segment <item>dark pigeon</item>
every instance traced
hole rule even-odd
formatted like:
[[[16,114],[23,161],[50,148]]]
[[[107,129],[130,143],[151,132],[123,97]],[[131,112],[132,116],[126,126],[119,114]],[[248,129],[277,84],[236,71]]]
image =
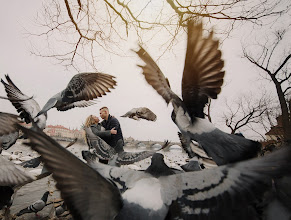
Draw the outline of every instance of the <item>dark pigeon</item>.
[[[26,161],[25,161],[19,164],[25,168],[35,168],[39,166],[40,162],[41,162],[40,157],[37,157],[30,160]]]
[[[65,111],[71,109],[75,107],[86,107],[95,104],[93,101],[88,101],[100,97],[111,91],[108,89],[113,89],[116,84],[115,77],[108,74],[100,73],[80,73],[73,76],[73,77],[68,84],[66,88],[49,99],[42,109],[37,115],[38,116],[47,112],[50,108],[56,107],[60,111]]]
[[[142,47],[135,53],[145,62],[145,66],[139,66],[143,69],[143,74],[146,80],[163,98],[167,104],[172,103],[173,106],[172,119],[186,139],[188,146],[192,140],[196,140],[209,156],[219,165],[230,163],[256,157],[260,147],[260,143],[235,135],[226,133],[218,129],[210,122],[206,119],[203,111],[205,106],[208,102],[209,98],[216,99],[221,90],[225,73],[221,70],[224,66],[224,62],[221,58],[221,52],[218,48],[219,42],[213,39],[213,31],[206,38],[203,34],[202,23],[198,24],[190,20],[188,23],[188,37],[186,57],[182,81],[182,99],[177,96],[170,88],[169,82],[160,69],[151,57]]]
[[[61,191],[61,195],[75,219],[163,219],[167,218],[174,219],[232,219],[238,208],[245,207],[257,199],[267,188],[266,182],[270,182],[274,178],[288,174],[291,170],[291,147],[287,146],[266,156],[254,159],[200,171],[168,175],[163,174],[165,166],[161,165],[161,174],[155,174],[151,171],[143,172],[124,168],[114,167],[100,163],[95,160],[88,160],[88,165],[83,162],[41,131],[33,131],[25,128],[21,128],[31,141],[27,144],[40,154],[45,165],[53,173],[53,177],[57,182],[57,188]],[[247,219],[242,216],[235,219]],[[162,160],[158,159],[157,163]]]

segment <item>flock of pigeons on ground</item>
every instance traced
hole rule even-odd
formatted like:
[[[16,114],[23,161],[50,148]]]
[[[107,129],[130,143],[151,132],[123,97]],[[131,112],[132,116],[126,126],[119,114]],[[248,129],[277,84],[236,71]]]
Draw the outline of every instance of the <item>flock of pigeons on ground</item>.
[[[81,152],[85,163],[42,131],[46,127],[47,111],[54,107],[61,111],[65,111],[75,107],[85,107],[94,104],[93,99],[103,96],[116,86],[115,76],[99,73],[81,73],[74,76],[65,89],[48,100],[42,109],[34,99],[22,93],[6,74],[6,81],[0,80],[6,89],[7,97],[17,110],[19,115],[0,112],[0,143],[3,149],[7,149],[13,145],[19,136],[19,130],[26,140],[24,143],[40,154],[39,160],[43,162],[47,172],[40,175],[52,175],[64,201],[63,208],[66,206],[73,219],[231,219],[261,219],[272,213],[277,216],[283,213],[278,209],[272,210],[270,205],[274,198],[290,208],[290,194],[287,187],[290,182],[287,175],[291,172],[291,150],[289,146],[262,157],[257,157],[261,147],[258,142],[247,139],[242,136],[226,133],[218,129],[204,117],[203,110],[210,98],[216,99],[221,90],[224,76],[224,65],[219,48],[219,42],[213,38],[213,31],[207,37],[203,33],[202,23],[188,21],[188,41],[182,83],[182,99],[172,91],[168,80],[148,53],[142,47],[135,53],[146,63],[140,66],[147,83],[154,88],[167,104],[171,103],[173,107],[171,118],[180,130],[179,135],[182,146],[191,159],[180,171],[166,166],[163,155],[155,151],[133,153],[122,151],[117,152],[98,137],[93,134],[90,128],[85,128],[88,146],[88,150]],[[11,162],[0,156],[0,209],[11,206],[11,197],[16,187],[36,180]],[[123,115],[138,120],[142,118],[155,121],[157,116],[149,110],[136,108]],[[19,216],[28,212],[37,212],[45,206],[49,192],[45,192],[41,199],[17,214]],[[139,171],[123,166],[151,156],[151,165],[145,170]],[[100,164],[98,158],[109,160],[109,164]],[[30,129],[22,126],[23,121],[33,125]],[[166,141],[162,148],[169,146]]]

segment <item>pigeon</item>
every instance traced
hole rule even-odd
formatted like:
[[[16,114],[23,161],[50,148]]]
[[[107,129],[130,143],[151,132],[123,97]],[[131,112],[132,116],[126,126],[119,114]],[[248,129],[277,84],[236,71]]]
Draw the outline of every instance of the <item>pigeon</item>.
[[[102,95],[106,95],[107,92],[110,92],[109,88],[113,89],[116,84],[115,77],[108,74],[100,73],[81,73],[74,75],[68,84],[66,88],[49,99],[40,112],[38,112],[37,116],[41,115],[47,112],[50,108],[56,107],[60,111],[65,111],[71,109],[75,107],[86,107],[95,104],[94,102],[90,101],[98,97],[102,97]]]
[[[27,173],[25,173],[21,167],[17,165],[16,165],[12,162],[7,160],[0,155],[0,186],[15,185],[20,184],[29,180],[34,179],[32,176]]]
[[[0,126],[1,124],[0,133],[0,153],[2,152],[2,148],[6,150],[10,148],[13,144],[15,144],[19,136],[19,130],[17,126],[18,123],[21,123],[21,121],[19,120],[17,115],[12,114],[8,113],[0,112]]]
[[[35,168],[39,166],[41,161],[40,158],[41,157],[37,157],[30,160],[26,161],[25,161],[19,164],[23,167],[26,168]]]
[[[0,132],[0,136],[8,134],[16,131],[18,128],[17,124],[22,122],[18,119],[18,116],[13,114],[8,113],[0,112],[0,125],[1,123]]]
[[[126,117],[134,119],[139,121],[140,119],[144,119],[150,121],[156,121],[157,117],[151,110],[145,107],[140,107],[138,108],[134,108],[129,111],[120,117]]]
[[[45,114],[37,116],[37,114],[40,110],[40,107],[38,103],[32,98],[30,98],[21,91],[13,82],[9,76],[10,75],[5,75],[7,82],[5,82],[2,78],[1,81],[3,85],[4,85],[7,96],[10,101],[20,115],[20,118],[24,120],[27,124],[32,123],[32,119],[40,129],[44,129],[46,125],[47,115],[48,114]]]
[[[16,131],[6,135],[0,136],[0,154],[2,150],[2,149],[7,150],[16,143],[16,142],[19,137],[19,131]]]
[[[182,169],[186,172],[198,171],[202,169],[200,164],[198,160],[198,158],[193,158],[195,159],[191,160],[187,163],[181,166]]]
[[[61,216],[67,209],[67,207],[64,201],[62,204],[55,208],[55,213],[57,217]]]
[[[54,140],[41,131],[35,131],[22,127],[21,129],[28,137],[28,145],[38,152],[47,168],[53,173],[53,177],[57,182],[56,187],[61,191],[61,195],[68,207],[74,219],[163,219],[167,218],[172,219],[233,219],[233,214],[237,211],[237,207],[244,207],[258,198],[266,188],[266,182],[270,182],[272,178],[288,174],[291,170],[291,147],[287,146],[266,156],[216,167],[212,169],[168,175],[165,171],[167,167],[157,164],[156,169],[149,169],[145,172],[107,165],[88,159],[87,164],[83,162],[70,152],[65,149]],[[237,219],[245,219],[243,215],[238,215]]]
[[[41,211],[46,205],[47,199],[48,199],[49,191],[46,191],[43,195],[41,199],[34,202],[34,203],[27,207],[19,211],[16,215],[16,216],[20,216],[27,213],[32,213],[34,212],[37,216],[37,212]]]
[[[143,74],[148,84],[151,85],[166,102],[167,104],[172,103],[173,109],[171,117],[173,121],[177,126],[187,141],[187,145],[190,145],[191,140],[197,141],[207,154],[214,160],[217,165],[221,165],[256,157],[261,145],[257,142],[235,135],[226,133],[218,129],[210,122],[205,117],[203,110],[206,103],[208,102],[209,98],[216,99],[221,90],[225,73],[222,70],[224,63],[221,57],[221,52],[218,48],[219,42],[213,39],[213,32],[210,33],[208,37],[204,37],[202,29],[202,23],[196,24],[191,19],[188,23],[188,37],[186,57],[182,81],[182,99],[171,90],[169,82],[160,69],[151,57],[142,47],[135,53],[145,62],[145,66],[137,65],[143,69]]]
[[[85,133],[86,133],[87,143],[90,149],[95,153],[98,158],[104,160],[108,160],[110,165],[120,166],[121,165],[126,165],[134,163],[140,161],[149,157],[153,155],[156,151],[151,151],[131,152],[127,152],[122,149],[114,149],[103,140],[99,137],[93,133],[90,127],[84,127]],[[169,145],[169,141],[165,141],[161,149],[163,149]]]

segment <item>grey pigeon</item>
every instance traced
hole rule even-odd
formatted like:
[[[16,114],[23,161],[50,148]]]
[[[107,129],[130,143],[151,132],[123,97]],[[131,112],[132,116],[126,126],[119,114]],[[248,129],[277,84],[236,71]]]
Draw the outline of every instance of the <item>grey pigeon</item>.
[[[4,148],[6,150],[10,148],[17,140],[19,136],[19,129],[17,125],[22,122],[18,119],[18,116],[13,114],[8,113],[0,112],[0,126],[1,124],[0,131],[0,153],[2,152],[2,148]]]
[[[7,160],[0,155],[0,186],[15,185],[20,184],[29,180],[35,179],[32,176],[24,172],[22,168],[20,166],[16,165],[12,162]]]
[[[206,119],[203,111],[206,103],[208,102],[209,98],[216,99],[221,90],[221,87],[223,83],[224,73],[222,70],[224,63],[221,57],[221,52],[218,48],[219,42],[213,39],[213,32],[210,33],[208,37],[204,37],[202,29],[202,24],[195,24],[191,19],[188,23],[188,37],[186,57],[182,81],[182,99],[171,90],[168,80],[154,61],[146,51],[142,47],[135,53],[145,62],[145,66],[139,66],[143,69],[143,74],[148,84],[152,86],[163,98],[167,104],[172,103],[173,109],[171,117],[173,121],[186,139],[188,146],[192,140],[197,141],[209,156],[219,165],[243,160],[255,157],[260,149],[260,143],[235,135],[226,133],[218,129],[210,122]]]
[[[266,156],[245,161],[200,171],[168,175],[163,175],[165,166],[158,166],[162,175],[156,174],[149,170],[145,172],[111,166],[88,160],[88,165],[83,162],[41,131],[36,132],[25,128],[21,128],[31,141],[27,144],[39,153],[47,168],[52,172],[58,188],[71,213],[75,219],[163,219],[167,218],[174,219],[233,219],[233,215],[237,208],[245,207],[259,197],[265,190],[269,181],[273,178],[291,173],[291,147],[287,146]],[[235,219],[247,219],[242,215]]]
[[[27,207],[19,211],[16,215],[16,216],[20,216],[27,213],[33,213],[38,214],[36,213],[40,211],[46,206],[47,198],[48,200],[49,191],[47,191],[43,194],[42,198],[34,202],[34,203]]]
[[[67,209],[67,207],[64,201],[61,205],[55,208],[55,213],[57,217],[61,216]]]
[[[5,88],[6,93],[8,98],[19,114],[21,119],[22,119],[28,124],[32,122],[33,119],[35,123],[40,129],[44,129],[46,125],[47,115],[48,114],[45,114],[37,116],[37,114],[40,110],[40,107],[38,103],[32,98],[30,98],[21,91],[13,82],[8,75],[5,75],[7,82],[5,82],[2,78],[1,81]]]
[[[131,118],[135,120],[146,119],[144,120],[152,121],[156,121],[157,117],[151,110],[146,107],[140,107],[138,108],[134,108],[129,111],[120,117],[126,117]]]
[[[56,107],[60,111],[65,111],[71,109],[75,107],[86,107],[95,104],[94,102],[90,101],[98,97],[102,97],[102,95],[106,95],[106,93],[111,91],[108,89],[113,89],[116,84],[115,77],[108,74],[100,73],[79,73],[72,77],[66,88],[49,99],[40,112],[38,112],[37,116],[46,113],[50,108]]]
[[[30,174],[26,173],[22,170],[20,166],[16,165],[10,161],[7,160],[0,155],[0,206],[0,210],[5,206],[9,208],[12,204],[13,199],[12,198],[12,197],[14,193],[14,186],[25,183],[34,179]]]
[[[97,157],[103,160],[108,160],[109,164],[118,166],[131,164],[142,160],[147,158],[153,155],[157,151],[151,151],[131,152],[127,152],[122,149],[118,149],[116,150],[109,145],[103,140],[99,137],[95,135],[89,127],[85,127],[84,129],[86,134],[87,142],[89,149],[91,149],[96,153]],[[169,142],[167,141],[166,140],[162,147],[162,149],[168,146]]]
[[[18,131],[18,123],[21,123],[21,121],[19,120],[17,115],[12,114],[8,113],[0,112],[0,125],[1,123],[0,132],[0,136],[8,134],[16,131],[17,129]]]

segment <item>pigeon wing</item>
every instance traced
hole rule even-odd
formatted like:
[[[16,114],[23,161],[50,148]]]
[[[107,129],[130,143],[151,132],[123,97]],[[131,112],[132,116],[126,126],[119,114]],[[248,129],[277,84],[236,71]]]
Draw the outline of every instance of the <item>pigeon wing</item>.
[[[25,120],[26,124],[31,122],[31,118],[35,118],[38,112],[41,110],[39,105],[34,99],[30,98],[19,90],[19,89],[12,81],[8,75],[5,75],[7,82],[6,84],[2,78],[1,81],[5,88],[5,90],[7,94],[8,99],[12,99],[10,100],[12,104],[16,109],[19,114],[20,112],[20,117]]]
[[[145,107],[140,107],[142,108],[138,108],[137,112],[137,116],[140,118],[145,119],[151,121],[156,121],[157,117],[149,108]]]
[[[191,118],[198,117],[204,118],[203,108],[208,101],[208,98],[216,99],[221,90],[221,87],[223,83],[224,71],[222,71],[225,62],[221,58],[221,52],[218,48],[219,42],[213,39],[213,32],[210,33],[208,37],[202,37],[202,23],[197,25],[191,20],[188,24],[188,36],[186,57],[182,81],[182,97],[187,109],[190,114]]]
[[[19,167],[13,163],[7,160],[0,155],[0,186],[4,186],[21,184],[25,182],[33,180],[34,178],[30,175],[26,173]]]
[[[165,186],[164,190],[165,199],[169,203],[174,202],[170,205],[179,209],[176,213],[180,213],[180,218],[185,219],[232,219],[232,210],[238,207],[246,207],[246,203],[250,203],[266,189],[267,185],[271,182],[271,178],[273,178],[290,173],[291,169],[291,148],[288,146],[278,151],[263,157],[228,165],[220,166],[216,168],[199,171],[180,174],[169,176],[163,179]]]
[[[102,97],[102,95],[106,95],[106,93],[111,91],[108,89],[113,89],[116,84],[115,77],[108,74],[98,73],[80,73],[78,74],[77,74],[71,79],[66,88],[62,93],[63,99],[68,100],[70,100],[70,102],[73,102],[85,100],[87,101],[92,100],[98,97]]]
[[[117,188],[95,171],[76,157],[71,153],[61,146],[55,141],[46,135],[41,131],[36,132],[22,127],[22,131],[26,134],[30,141],[27,145],[31,146],[35,150],[41,155],[42,160],[49,171],[53,173],[53,176],[57,183],[56,187],[61,191],[61,195],[68,207],[74,218],[75,219],[113,219],[118,213],[122,206],[121,196]]]
[[[145,78],[149,85],[150,85],[157,91],[159,95],[161,95],[166,102],[167,104],[173,99],[179,98],[171,89],[168,80],[161,71],[157,64],[155,62],[145,50],[140,46],[140,49],[136,52],[139,57],[145,62],[145,66],[137,65],[142,68]]]
[[[65,103],[62,105],[57,107],[57,110],[60,111],[66,111],[73,108],[78,107],[86,107],[96,104],[95,102],[91,101],[86,101],[82,100],[84,101],[79,101],[71,103]]]

